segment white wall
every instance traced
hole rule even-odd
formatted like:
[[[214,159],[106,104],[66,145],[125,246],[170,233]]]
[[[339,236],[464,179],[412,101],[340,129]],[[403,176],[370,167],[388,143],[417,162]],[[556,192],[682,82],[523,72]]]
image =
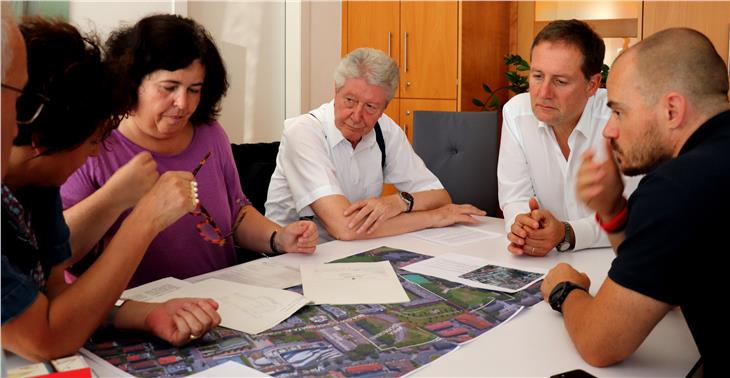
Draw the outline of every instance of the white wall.
[[[206,27],[216,41],[226,64],[230,86],[228,94],[222,104],[223,112],[219,120],[226,130],[231,141],[235,143],[268,141],[279,140],[285,114],[285,82],[284,78],[285,60],[285,10],[283,2],[188,2],[188,15]]]
[[[332,99],[334,95],[334,84],[333,73],[341,58],[341,36],[342,30],[341,1],[319,1],[309,3],[308,26],[309,39],[308,48],[308,56],[303,55],[303,59],[307,59],[309,63],[306,78],[301,81],[308,84],[305,92],[307,101],[302,101],[302,112],[308,111]]]
[[[173,13],[176,8],[176,2],[172,0],[166,1],[128,1],[124,2],[118,1],[71,1],[69,5],[69,21],[84,31],[96,31],[104,41],[110,32],[123,24],[132,24],[141,18],[150,14],[163,13]],[[180,1],[176,1],[179,6]]]
[[[106,38],[110,31],[122,24],[130,24],[147,15],[155,13],[175,13],[190,17],[202,24],[213,36],[224,59],[229,76],[230,88],[223,101],[220,121],[233,143],[279,141],[284,119],[310,110],[331,99],[333,95],[333,71],[340,58],[341,34],[341,3],[337,1],[300,2],[295,0],[259,1],[191,1],[179,0],[157,1],[89,1],[72,0],[70,6],[70,21],[83,30],[96,30],[102,38]]]

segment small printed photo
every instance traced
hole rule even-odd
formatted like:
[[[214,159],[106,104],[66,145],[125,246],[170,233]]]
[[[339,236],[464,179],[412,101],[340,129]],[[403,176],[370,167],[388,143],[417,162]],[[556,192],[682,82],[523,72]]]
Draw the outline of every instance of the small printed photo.
[[[517,290],[531,283],[536,280],[541,278],[543,274],[495,265],[486,265],[480,268],[461,275],[458,277],[511,290]]]

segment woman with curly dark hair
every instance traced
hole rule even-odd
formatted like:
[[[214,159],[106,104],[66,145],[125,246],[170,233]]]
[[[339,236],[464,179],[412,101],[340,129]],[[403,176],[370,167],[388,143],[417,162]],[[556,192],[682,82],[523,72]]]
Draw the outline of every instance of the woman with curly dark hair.
[[[100,48],[94,40],[83,36],[72,26],[63,22],[32,18],[21,23],[20,28],[27,50],[28,80],[17,101],[18,134],[14,141],[2,187],[2,347],[30,360],[46,360],[74,353],[105,320],[119,328],[146,330],[175,345],[181,345],[220,323],[216,302],[206,299],[179,299],[161,303],[129,302],[115,311],[113,306],[126,286],[150,243],[159,232],[196,207],[197,199],[192,186],[194,178],[190,172],[169,172],[153,179],[150,186],[107,245],[103,257],[90,267],[84,276],[69,286],[63,280],[65,261],[79,257],[71,254],[69,229],[63,218],[59,186],[91,156],[98,153],[100,144],[127,111],[114,97],[112,74],[102,62]]]
[[[228,138],[216,118],[219,112],[220,101],[228,86],[224,64],[212,38],[204,28],[191,19],[175,15],[156,15],[142,18],[136,24],[113,31],[106,44],[108,52],[107,63],[114,68],[126,95],[122,103],[131,107],[129,114],[111,134],[104,148],[69,179],[61,189],[65,213],[72,231],[85,234],[71,248],[84,252],[106,245],[127,215],[129,210],[150,187],[150,178],[159,172],[178,170],[192,171],[196,176],[201,204],[189,215],[183,217],[164,231],[154,240],[130,283],[132,287],[169,276],[182,279],[227,267],[236,264],[234,243],[251,251],[268,252],[313,252],[318,238],[314,223],[307,221],[295,222],[283,228],[260,214],[243,194]]]

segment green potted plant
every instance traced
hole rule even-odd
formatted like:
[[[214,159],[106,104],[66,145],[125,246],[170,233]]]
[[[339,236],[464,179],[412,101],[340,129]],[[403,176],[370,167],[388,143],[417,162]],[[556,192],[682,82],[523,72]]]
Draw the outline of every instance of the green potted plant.
[[[477,98],[472,98],[472,103],[477,106],[483,111],[497,111],[501,110],[503,104],[497,94],[502,91],[511,91],[516,94],[527,92],[528,88],[528,77],[519,73],[528,71],[530,67],[528,62],[523,59],[519,54],[508,54],[504,56],[504,64],[509,67],[513,66],[514,70],[509,69],[504,74],[508,84],[493,90],[486,84],[482,82],[482,87],[488,96],[485,102]]]

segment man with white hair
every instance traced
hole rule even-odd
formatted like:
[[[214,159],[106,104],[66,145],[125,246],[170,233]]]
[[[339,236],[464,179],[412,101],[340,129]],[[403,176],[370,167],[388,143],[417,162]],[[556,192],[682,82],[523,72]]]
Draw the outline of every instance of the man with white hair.
[[[321,240],[353,240],[393,235],[426,228],[447,226],[456,223],[479,223],[472,215],[486,214],[472,205],[454,205],[442,185],[414,152],[401,128],[383,112],[393,97],[399,81],[399,70],[395,61],[383,52],[368,48],[359,48],[342,59],[335,73],[335,99],[310,112],[286,121],[277,160],[277,166],[272,176],[266,203],[266,216],[281,224],[287,224],[302,217],[312,217],[318,227]],[[399,193],[380,198],[383,183],[392,183],[398,188]]]

